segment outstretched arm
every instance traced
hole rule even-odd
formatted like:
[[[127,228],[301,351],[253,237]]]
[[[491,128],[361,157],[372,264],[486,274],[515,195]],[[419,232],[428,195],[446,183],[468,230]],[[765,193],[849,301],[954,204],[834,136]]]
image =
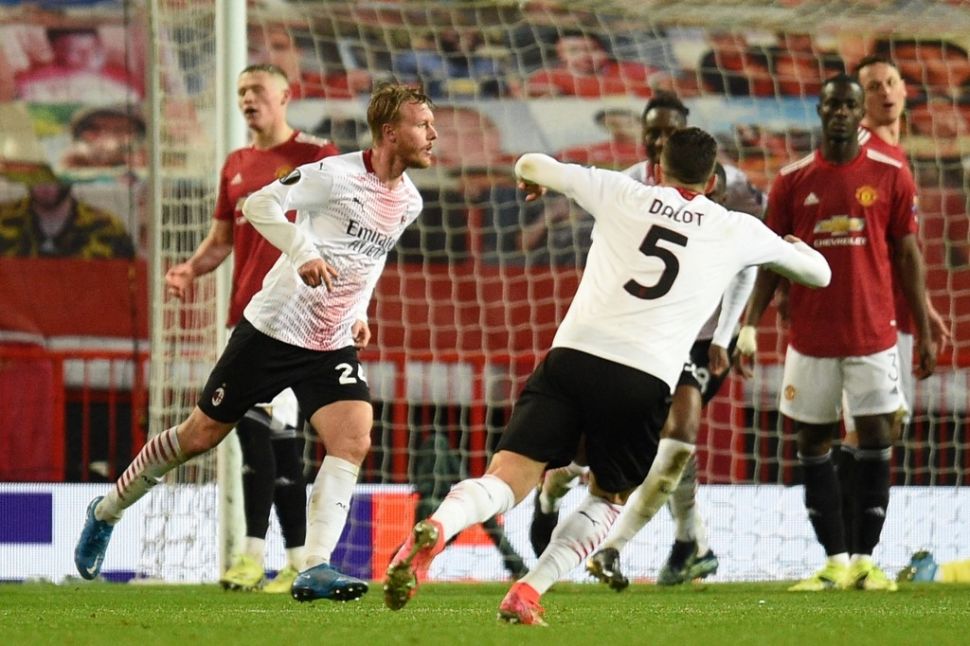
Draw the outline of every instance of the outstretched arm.
[[[548,155],[540,153],[526,153],[520,157],[515,166],[515,172],[527,194],[532,194],[540,189],[536,187],[544,187],[564,193],[568,187],[561,170],[564,165]]]
[[[736,348],[738,356],[737,371],[746,378],[752,375],[750,367],[744,360],[750,361],[757,350],[757,340],[756,327],[772,299],[783,276],[800,283],[813,287],[826,287],[831,279],[831,270],[823,256],[794,236],[788,234],[785,238],[791,245],[791,249],[782,259],[764,266],[759,270],[753,293],[747,308]]]
[[[186,261],[170,267],[166,273],[165,280],[167,294],[179,299],[184,298],[189,287],[196,277],[209,273],[221,264],[231,253],[233,246],[233,224],[230,220],[213,219],[209,232],[192,256]]]

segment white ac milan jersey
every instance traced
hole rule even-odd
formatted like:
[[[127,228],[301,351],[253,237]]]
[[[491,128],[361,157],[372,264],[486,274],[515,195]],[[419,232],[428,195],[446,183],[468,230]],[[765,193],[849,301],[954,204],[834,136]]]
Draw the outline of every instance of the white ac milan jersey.
[[[740,316],[754,287],[757,271],[757,267],[748,267],[733,278],[720,303],[702,327],[697,337],[697,341],[710,340],[727,349],[735,330]],[[726,184],[726,197],[724,205],[727,209],[746,213],[762,219],[766,200],[764,194],[751,184],[746,174],[735,166],[727,163],[722,163],[725,172]],[[642,161],[624,170],[624,174],[644,184],[655,185],[654,165],[648,161]]]
[[[570,347],[647,372],[675,387],[692,344],[733,277],[746,266],[767,264],[789,277],[819,285],[829,281],[829,269],[821,255],[802,244],[788,244],[756,218],[721,207],[700,194],[665,186],[646,186],[621,173],[558,162],[543,154],[526,154],[515,167],[519,176],[566,194],[595,217],[595,232],[584,273],[571,305],[553,340],[553,347]]]
[[[283,252],[244,311],[244,316],[258,330],[271,337],[289,344],[313,350],[334,350],[353,344],[351,328],[356,320],[367,321],[366,310],[389,251],[394,247],[403,232],[419,215],[423,204],[418,190],[406,175],[394,189],[389,189],[370,168],[368,151],[335,156],[301,166],[286,177],[259,190],[247,199],[243,211],[256,229]],[[338,272],[331,291],[324,285],[315,288],[305,285],[298,274],[298,268],[313,258],[322,258]],[[295,223],[290,223],[284,215],[295,210]]]

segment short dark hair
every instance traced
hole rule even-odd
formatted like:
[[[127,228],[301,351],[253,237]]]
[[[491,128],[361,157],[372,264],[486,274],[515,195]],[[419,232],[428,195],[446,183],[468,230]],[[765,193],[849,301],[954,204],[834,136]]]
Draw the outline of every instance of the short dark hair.
[[[867,67],[878,64],[884,64],[898,70],[898,68],[894,61],[890,58],[881,54],[871,54],[862,58],[855,67],[853,74],[857,79],[861,70]]]
[[[827,86],[839,84],[855,85],[864,90],[861,85],[857,77],[843,73],[839,73],[824,80],[820,88],[819,94],[821,95]]]
[[[261,63],[249,65],[240,72],[240,76],[247,73],[266,73],[280,77],[289,85],[290,80],[283,69],[276,65],[268,63]]]
[[[714,171],[718,148],[716,140],[708,132],[696,127],[686,127],[672,133],[663,147],[661,157],[663,170],[669,176],[685,184],[694,185],[705,183]]]
[[[434,105],[430,98],[420,89],[393,81],[388,81],[377,85],[373,91],[367,110],[367,120],[372,136],[373,143],[376,144],[383,139],[382,129],[383,125],[396,122],[400,115],[401,106],[407,103],[415,103],[426,104],[430,108],[434,109]]]
[[[675,93],[664,91],[659,91],[646,103],[640,119],[645,119],[648,113],[652,110],[657,108],[674,110],[680,113],[686,121],[689,114],[689,110]]]

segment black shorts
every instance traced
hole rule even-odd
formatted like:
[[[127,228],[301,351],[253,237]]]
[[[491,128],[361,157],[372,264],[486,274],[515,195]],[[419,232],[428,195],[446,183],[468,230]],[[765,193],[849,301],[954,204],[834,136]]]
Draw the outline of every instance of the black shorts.
[[[712,374],[709,369],[709,349],[712,344],[712,339],[695,341],[690,352],[690,361],[685,363],[677,386],[692,386],[700,391],[704,405],[710,402],[718,392],[728,376],[730,369],[719,376]],[[736,345],[737,335],[731,339],[727,352],[730,357]]]
[[[640,370],[568,348],[554,348],[531,375],[515,405],[509,423],[498,444],[497,450],[509,450],[555,467],[567,464],[575,458],[580,441],[584,436],[587,460],[599,486],[606,491],[615,493],[628,490],[642,483],[655,457],[659,434],[668,413],[671,398],[669,386],[661,380]]]
[[[315,351],[291,345],[272,338],[258,331],[244,318],[235,328],[225,350],[211,373],[198,402],[199,408],[211,418],[224,423],[236,423],[255,404],[272,400],[278,393],[288,387],[292,388],[307,420],[319,409],[333,402],[353,400],[370,402],[370,392],[355,348],[351,346],[332,351]]]

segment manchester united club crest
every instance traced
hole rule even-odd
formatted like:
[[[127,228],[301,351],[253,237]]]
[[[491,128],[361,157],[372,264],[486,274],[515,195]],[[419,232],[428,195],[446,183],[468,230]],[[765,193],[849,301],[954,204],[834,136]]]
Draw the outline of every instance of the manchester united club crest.
[[[794,386],[789,384],[785,386],[783,393],[784,397],[785,397],[786,401],[794,401],[796,394],[796,390]]]
[[[864,207],[868,207],[875,203],[878,197],[878,192],[874,187],[867,185],[863,185],[856,190],[855,197],[859,204]]]

